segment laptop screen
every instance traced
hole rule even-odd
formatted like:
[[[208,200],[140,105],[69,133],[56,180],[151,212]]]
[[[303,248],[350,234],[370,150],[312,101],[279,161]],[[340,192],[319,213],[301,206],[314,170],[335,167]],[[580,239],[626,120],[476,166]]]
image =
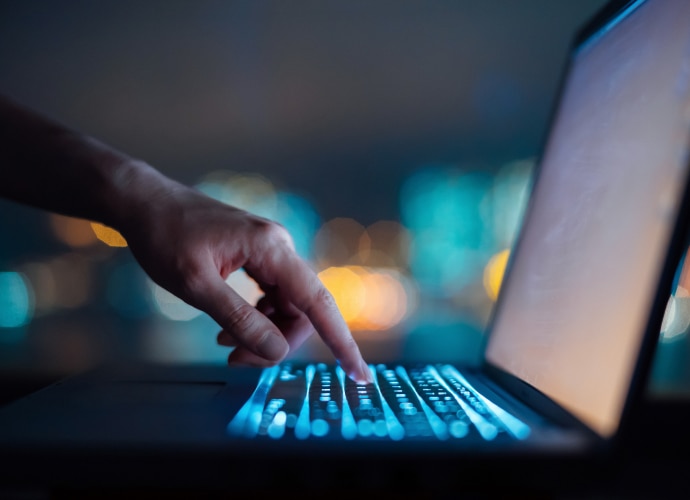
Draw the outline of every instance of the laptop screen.
[[[539,176],[494,322],[486,353],[487,361],[524,380],[552,398],[605,438],[616,432],[630,384],[685,183],[690,130],[690,2],[683,0],[651,0],[634,4],[576,49],[543,156]]]

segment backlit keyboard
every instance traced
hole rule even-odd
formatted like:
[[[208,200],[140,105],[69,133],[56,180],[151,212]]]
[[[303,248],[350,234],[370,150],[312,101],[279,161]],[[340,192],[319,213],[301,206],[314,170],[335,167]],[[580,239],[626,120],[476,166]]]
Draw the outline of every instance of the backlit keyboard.
[[[299,364],[289,362],[263,370],[258,384],[252,395],[228,425],[230,436],[265,439],[363,439],[370,440],[435,439],[439,440],[460,439],[474,436],[489,441],[501,436],[524,440],[530,432],[527,425],[477,392],[462,374],[451,365],[429,365],[411,368],[401,366],[371,365],[375,383],[358,384],[349,379],[340,367],[323,364]]]

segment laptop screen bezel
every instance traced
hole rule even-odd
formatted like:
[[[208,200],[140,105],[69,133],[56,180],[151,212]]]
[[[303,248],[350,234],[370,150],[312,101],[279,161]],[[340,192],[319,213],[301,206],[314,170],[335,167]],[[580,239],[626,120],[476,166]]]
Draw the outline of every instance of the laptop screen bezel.
[[[613,443],[624,432],[633,407],[641,401],[651,369],[662,321],[676,269],[686,247],[690,225],[690,185],[690,161],[686,168],[686,179],[674,227],[671,236],[640,347],[640,355],[634,367],[630,387],[625,398],[618,430],[609,437],[604,438],[581,420],[533,386],[489,361],[486,356],[486,351],[495,319],[500,313],[502,306],[502,298],[500,294],[494,307],[483,339],[481,369],[491,379],[512,395],[559,424],[581,429],[605,442]],[[553,124],[559,111],[564,87],[568,79],[575,55],[581,48],[606,32],[613,24],[629,15],[648,0],[611,0],[582,27],[573,38],[561,76],[549,123]],[[512,262],[521,250],[521,231],[513,246],[505,274],[505,282],[510,281]],[[532,192],[537,187],[540,174],[540,159],[538,159],[533,173]],[[550,135],[551,127],[548,127],[541,148],[542,155]],[[525,220],[533,209],[531,196],[524,213]]]

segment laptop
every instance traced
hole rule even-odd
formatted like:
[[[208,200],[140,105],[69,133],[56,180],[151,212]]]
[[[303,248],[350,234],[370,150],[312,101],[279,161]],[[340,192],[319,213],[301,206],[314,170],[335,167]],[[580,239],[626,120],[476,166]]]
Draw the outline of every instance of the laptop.
[[[644,390],[677,265],[686,246],[690,213],[688,187],[690,156],[690,2],[683,0],[627,0],[608,3],[575,37],[528,204],[486,336],[481,364],[472,366],[450,363],[371,363],[375,384],[357,385],[335,364],[290,360],[269,369],[216,366],[129,365],[104,367],[68,378],[0,409],[0,449],[3,480],[19,481],[119,481],[158,477],[166,485],[202,478],[208,485],[233,479],[259,485],[302,477],[308,483],[338,476],[344,463],[371,479],[381,473],[381,464],[439,465],[441,460],[467,475],[469,464],[507,463],[512,470],[534,458],[547,463],[580,458],[610,457],[624,442],[626,427]]]

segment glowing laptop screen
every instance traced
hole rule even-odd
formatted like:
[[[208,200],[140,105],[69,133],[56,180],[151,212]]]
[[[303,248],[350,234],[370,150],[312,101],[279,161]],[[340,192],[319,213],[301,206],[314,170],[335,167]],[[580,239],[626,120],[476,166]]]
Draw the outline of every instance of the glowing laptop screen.
[[[611,436],[617,429],[685,183],[690,129],[690,2],[683,0],[651,0],[637,3],[614,22],[610,23],[575,52],[560,104],[542,160],[539,177],[523,227],[523,233],[506,282],[486,353],[489,362],[523,379],[564,406],[602,436]]]

